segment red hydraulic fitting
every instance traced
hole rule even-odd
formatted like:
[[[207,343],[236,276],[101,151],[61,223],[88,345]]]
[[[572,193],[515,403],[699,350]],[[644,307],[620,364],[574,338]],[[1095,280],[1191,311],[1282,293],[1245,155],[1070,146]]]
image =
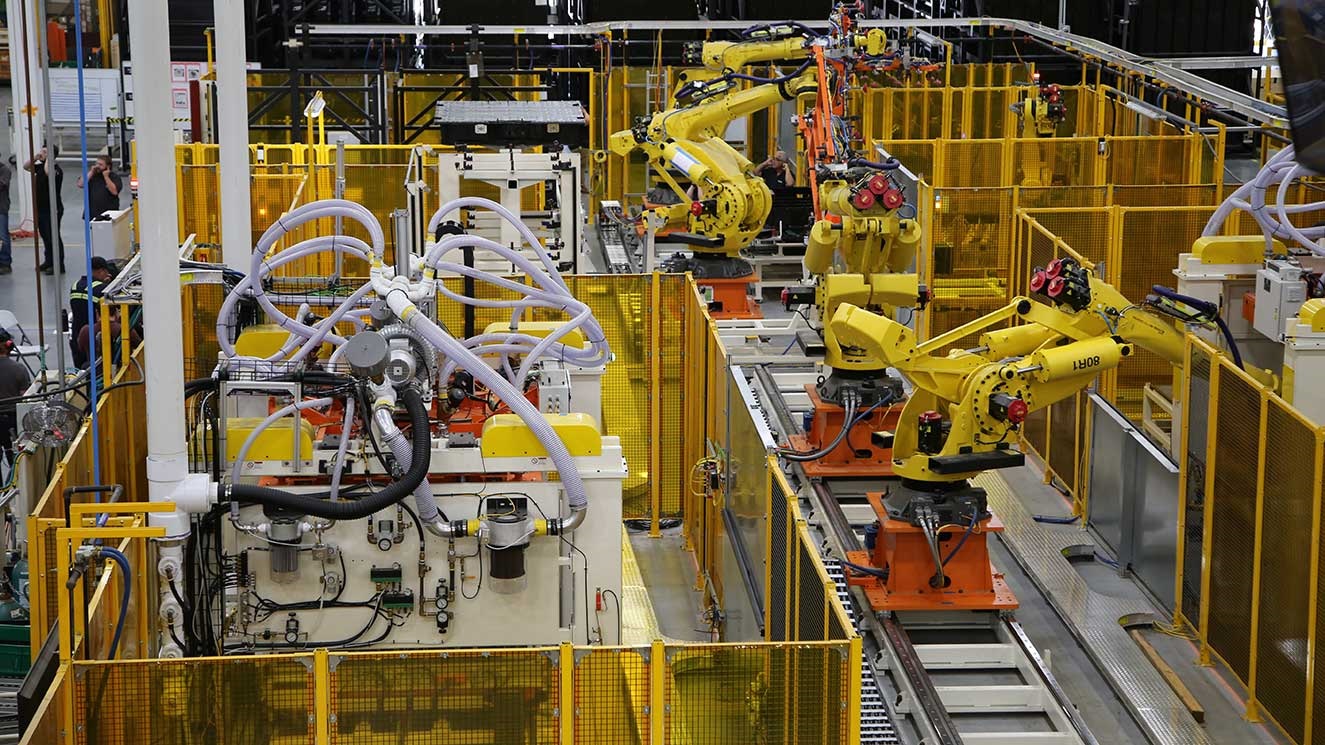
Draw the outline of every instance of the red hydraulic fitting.
[[[1036,269],[1030,280],[1030,290],[1036,293],[1043,292],[1049,279],[1045,271],[1041,269]]]
[[[1052,277],[1048,283],[1046,293],[1048,297],[1056,299],[1062,294],[1066,286],[1066,281],[1061,277]]]
[[[697,217],[702,215],[704,210],[702,203],[699,201],[692,201],[689,210],[692,215]]]
[[[887,209],[892,210],[900,208],[905,202],[904,196],[901,191],[893,188],[888,188],[881,196],[880,201]]]
[[[857,210],[866,210],[873,206],[875,202],[874,194],[868,190],[861,190],[852,194],[851,203]]]
[[[1047,265],[1046,272],[1047,276],[1051,279],[1059,277],[1061,275],[1063,268],[1063,259],[1055,259]]]
[[[889,181],[885,175],[880,173],[873,176],[868,180],[868,189],[876,195],[881,196],[891,187]]]

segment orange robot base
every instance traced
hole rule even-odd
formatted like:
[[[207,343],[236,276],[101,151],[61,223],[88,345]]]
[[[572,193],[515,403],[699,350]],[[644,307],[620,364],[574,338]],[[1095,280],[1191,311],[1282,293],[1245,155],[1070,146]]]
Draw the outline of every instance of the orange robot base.
[[[993,568],[988,555],[987,535],[1004,530],[1002,523],[993,514],[981,522],[954,553],[965,529],[945,529],[940,534],[940,554],[951,558],[943,569],[949,584],[943,588],[932,587],[931,580],[935,575],[934,561],[923,531],[909,523],[888,518],[879,493],[868,493],[867,499],[879,517],[880,527],[874,551],[848,551],[847,560],[858,565],[888,569],[888,578],[884,579],[847,570],[848,583],[861,587],[874,611],[1006,611],[1016,609],[1019,604],[1002,575]]]
[[[712,288],[712,300],[710,304],[710,315],[714,320],[733,319],[763,318],[762,311],[756,299],[749,295],[749,288],[755,281],[755,275],[730,279],[696,279],[697,285]]]
[[[800,465],[809,478],[892,477],[892,449],[879,447],[872,442],[872,433],[879,431],[895,432],[903,401],[886,406],[880,406],[854,426],[846,439],[822,458],[804,462]],[[804,452],[815,452],[831,443],[841,429],[845,413],[844,407],[821,400],[814,384],[807,384],[806,389],[814,410],[808,433],[791,435],[787,438],[792,449]]]

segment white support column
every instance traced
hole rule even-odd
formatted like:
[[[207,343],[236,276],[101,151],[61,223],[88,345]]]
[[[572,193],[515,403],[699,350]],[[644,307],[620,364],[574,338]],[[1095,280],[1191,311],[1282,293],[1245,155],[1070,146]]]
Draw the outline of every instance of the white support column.
[[[249,163],[248,107],[246,83],[246,49],[244,4],[230,0],[215,0],[217,115],[219,151],[222,253],[224,263],[234,269],[246,271],[253,248],[251,232],[251,173]],[[242,179],[234,174],[243,174]]]
[[[43,140],[45,107],[39,104],[45,99],[42,82],[39,40],[36,35],[37,22],[36,3],[28,1],[11,0],[7,5],[7,25],[11,50],[11,84],[14,125],[11,129],[11,151],[17,157],[10,189],[19,208],[19,221],[11,224],[10,229],[23,228],[36,231],[34,204],[30,180],[21,168],[41,146]],[[34,107],[30,131],[26,109],[30,104]]]
[[[146,378],[146,406],[148,445],[147,473],[151,500],[170,500],[172,490],[187,474],[184,408],[184,379],[182,359],[182,319],[178,254],[179,241],[176,202],[176,175],[172,118],[168,11],[167,0],[133,0],[128,6],[135,95],[135,134],[139,189],[143,287],[142,298],[148,358],[144,367]]]

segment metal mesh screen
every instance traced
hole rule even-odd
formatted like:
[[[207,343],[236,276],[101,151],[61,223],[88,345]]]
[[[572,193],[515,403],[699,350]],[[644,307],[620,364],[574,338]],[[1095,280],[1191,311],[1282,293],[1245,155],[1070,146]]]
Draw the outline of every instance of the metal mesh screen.
[[[1184,183],[1187,177],[1189,152],[1194,140],[1189,137],[1145,137],[1132,139],[1114,138],[1109,140],[1108,182],[1117,185],[1151,185]]]
[[[336,718],[330,733],[333,744],[381,741],[459,745],[487,745],[491,743],[560,742],[557,713],[560,707],[556,650],[531,650],[476,651],[404,654],[356,654],[333,658],[330,684],[331,712]]]
[[[1201,579],[1203,558],[1205,493],[1208,427],[1211,389],[1210,384],[1212,359],[1202,350],[1191,346],[1188,365],[1187,422],[1185,429],[1186,447],[1184,467],[1185,501],[1182,507],[1185,513],[1182,564],[1182,613],[1193,626],[1198,622],[1201,599]]]
[[[943,188],[988,188],[1000,186],[1003,178],[1002,172],[1003,158],[1003,140],[971,140],[969,141],[948,141],[944,143],[944,157],[942,171],[935,186]]]
[[[1123,295],[1134,302],[1141,302],[1156,284],[1172,286],[1174,280],[1172,269],[1177,263],[1178,254],[1189,251],[1194,240],[1199,237],[1211,213],[1209,209],[1128,209],[1122,211],[1120,240],[1122,251],[1116,286]],[[1112,402],[1129,417],[1139,420],[1142,412],[1143,387],[1147,384],[1167,385],[1173,381],[1173,368],[1167,361],[1138,347],[1132,356],[1124,359],[1118,368],[1116,401]]]
[[[1237,375],[1224,371],[1220,374],[1217,397],[1215,459],[1211,475],[1214,480],[1213,528],[1212,532],[1208,637],[1210,645],[1243,681],[1248,679],[1251,604],[1252,566],[1258,469],[1257,459],[1260,412],[1259,395],[1253,387]]]
[[[1012,143],[1013,168],[1018,175],[1015,183],[1025,184],[1028,177],[1038,178],[1040,174],[1031,172],[1037,168],[1043,169],[1049,178],[1041,180],[1041,187],[1088,186],[1100,183],[1095,166],[1097,155],[1097,144],[1095,139],[1071,139],[1041,138],[1036,140],[1017,140]]]
[[[781,480],[774,478],[769,515],[769,527],[770,539],[768,559],[769,565],[769,586],[765,601],[768,607],[768,620],[765,637],[767,641],[784,641],[788,639],[790,604],[788,579],[791,571],[791,551],[794,541],[794,527],[788,495],[783,489]]]
[[[796,641],[818,641],[826,639],[826,619],[827,607],[830,599],[826,594],[823,580],[818,570],[820,565],[817,553],[804,534],[800,533],[797,545],[796,578],[799,595],[795,610],[796,620]]]
[[[596,649],[586,653],[576,661],[574,675],[575,705],[575,742],[590,745],[643,745],[650,742],[649,718],[650,664],[641,653],[632,650],[614,649]]]
[[[1306,684],[1309,581],[1309,566],[1302,549],[1311,545],[1313,505],[1319,486],[1314,484],[1315,434],[1312,428],[1291,413],[1287,405],[1274,398],[1267,410],[1260,595],[1259,599],[1257,697],[1297,742],[1303,738],[1305,705],[1303,693]]]
[[[999,139],[1005,136],[1009,98],[1009,91],[998,88],[987,88],[954,92],[954,98],[960,95],[963,101],[963,106],[969,109],[969,113],[964,112],[961,121],[966,122],[969,116],[969,124],[962,127],[961,136],[967,138]]]
[[[1083,395],[1078,394],[1051,405],[1048,466],[1075,496],[1077,489],[1077,476],[1080,454],[1077,447],[1076,437],[1080,419],[1084,417],[1084,409],[1081,402]]]
[[[878,143],[891,155],[896,158],[915,176],[926,181],[931,181],[934,177],[934,168],[936,143],[932,141],[899,141],[882,141]]]
[[[311,742],[314,737],[314,685],[310,658],[271,657],[200,660],[156,661],[106,664],[74,663],[74,708],[81,725],[74,740],[80,745],[98,745],[102,743],[205,742],[219,745],[278,742]]]
[[[674,687],[671,702],[673,739],[697,745],[730,745],[734,743],[846,743],[848,707],[846,702],[847,670],[845,645],[791,645],[775,646],[729,646],[700,648],[669,648],[669,667]]]
[[[660,463],[652,464],[661,480],[660,517],[676,517],[682,514],[682,491],[687,481],[691,463],[685,463],[684,452],[686,390],[684,386],[686,316],[690,309],[687,300],[686,276],[674,274],[660,277],[660,297],[653,307],[657,307],[661,315],[658,325],[661,339],[651,339],[648,347],[651,353],[659,355],[659,379],[654,387],[660,409],[658,430],[654,435],[660,439],[658,450]]]
[[[763,559],[769,555],[765,531],[770,499],[767,468],[767,452],[750,410],[729,370],[726,379],[726,397],[728,433],[727,444],[727,478],[724,507],[740,536],[745,552],[752,562]],[[753,581],[760,586],[760,594],[767,599],[769,589],[762,587],[764,576],[763,571],[753,571]]]
[[[1162,186],[1146,185],[1141,186],[1127,185],[1114,185],[1113,190],[1113,203],[1122,207],[1209,206],[1217,206],[1220,201],[1219,187],[1214,185],[1178,185],[1171,184]]]
[[[934,336],[1005,305],[1010,297],[1009,279],[1013,262],[1011,194],[1005,190],[945,189],[935,191],[933,238],[932,278],[929,284],[934,298],[930,311],[930,334]]]
[[[1022,187],[1017,190],[1018,206],[1029,209],[1080,207],[1102,207],[1108,205],[1109,195],[1109,188],[1105,186]]]

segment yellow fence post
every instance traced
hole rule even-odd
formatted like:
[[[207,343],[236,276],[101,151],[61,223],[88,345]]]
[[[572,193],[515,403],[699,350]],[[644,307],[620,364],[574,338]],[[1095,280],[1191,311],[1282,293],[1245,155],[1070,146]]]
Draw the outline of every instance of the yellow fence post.
[[[315,733],[315,742],[319,745],[327,745],[330,741],[330,668],[328,652],[326,648],[320,648],[314,651],[313,670],[314,675]]]
[[[650,684],[649,689],[649,742],[659,745],[667,741],[666,724],[666,689],[667,661],[665,644],[660,640],[656,639],[651,642],[649,661]]]
[[[765,641],[777,641],[771,637],[773,630],[772,605],[767,599],[772,593],[771,583],[772,577],[773,549],[772,520],[773,510],[786,510],[785,499],[774,499],[774,474],[778,467],[777,455],[768,455],[766,461],[766,479],[765,492],[766,496],[765,541],[769,556],[768,560],[764,561],[764,586],[765,590],[764,617]]]
[[[1208,637],[1208,622],[1210,605],[1211,555],[1215,493],[1214,482],[1219,400],[1220,365],[1218,360],[1212,356],[1210,368],[1210,392],[1208,409],[1203,529],[1201,589],[1198,631],[1200,641],[1199,650],[1199,665],[1212,666]]]
[[[560,745],[572,745],[575,738],[575,720],[577,716],[574,680],[575,665],[574,646],[572,642],[564,641],[559,646],[559,663],[558,667],[560,727]]]
[[[660,536],[661,491],[662,481],[659,469],[661,461],[660,448],[661,414],[661,368],[660,364],[661,334],[661,278],[660,272],[654,271],[651,276],[649,345],[647,352],[650,362],[649,389],[650,404],[649,408],[650,426],[649,486],[651,502],[650,536],[656,538]]]
[[[1248,694],[1245,717],[1249,722],[1262,722],[1257,697],[1259,616],[1260,609],[1261,562],[1263,546],[1263,525],[1265,462],[1266,458],[1269,394],[1267,390],[1261,388],[1259,399],[1260,408],[1256,487],[1252,568],[1253,572],[1251,594],[1248,676]]]
[[[1320,523],[1322,504],[1322,481],[1325,476],[1325,427],[1315,431],[1314,480],[1315,491],[1312,502],[1310,553],[1309,563],[1307,641],[1304,721],[1304,745],[1311,745],[1313,741],[1314,693],[1317,649],[1316,625],[1317,621],[1318,584],[1320,564]]]
[[[846,731],[848,735],[847,743],[859,743],[861,739],[861,680],[863,657],[862,637],[858,634],[853,633],[849,642],[846,674],[848,683],[848,687],[846,699],[847,713]]]

